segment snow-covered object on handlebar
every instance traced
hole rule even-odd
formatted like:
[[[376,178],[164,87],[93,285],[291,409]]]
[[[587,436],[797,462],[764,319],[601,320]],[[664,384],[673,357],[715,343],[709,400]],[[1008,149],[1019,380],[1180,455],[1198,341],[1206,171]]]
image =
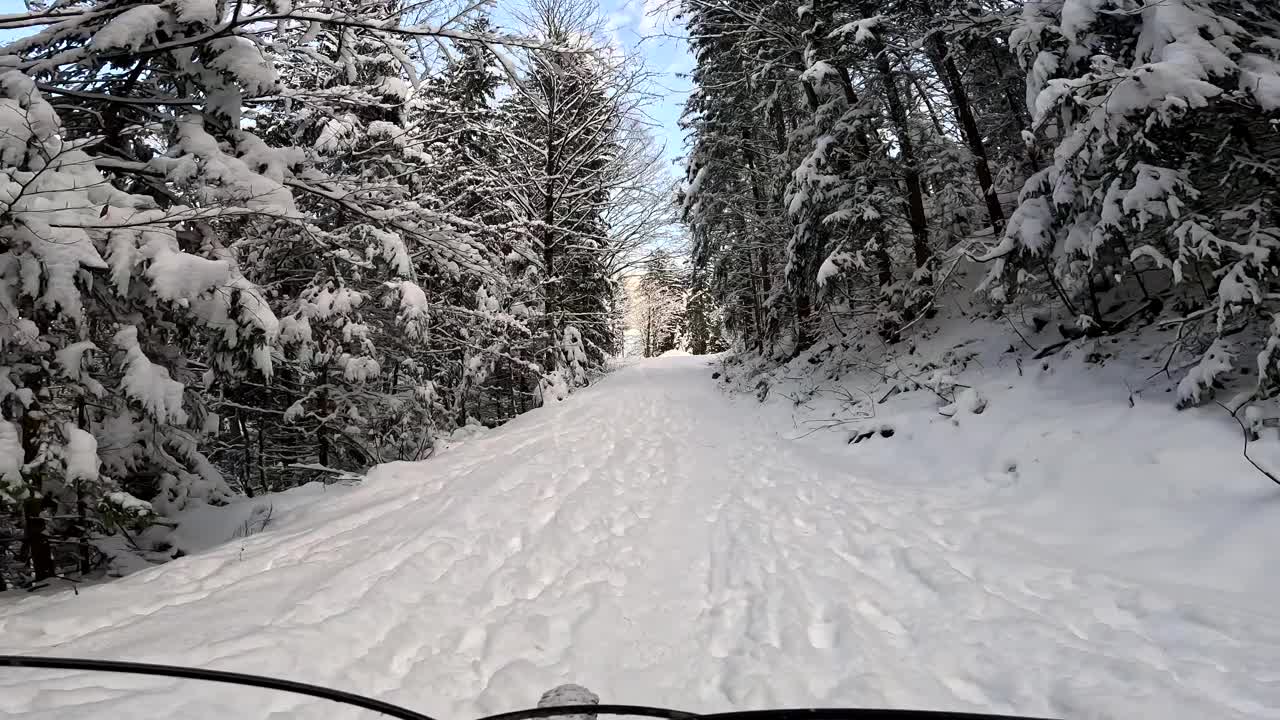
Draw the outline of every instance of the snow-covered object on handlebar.
[[[543,694],[538,707],[492,715],[476,720],[535,720],[552,717],[573,720],[593,720],[599,716],[623,716],[657,718],[665,720],[850,720],[1048,720],[1043,718],[939,711],[857,708],[814,708],[772,709],[718,713],[694,713],[666,708],[632,705],[598,704],[598,696],[581,686],[562,685]],[[326,687],[258,675],[168,665],[74,658],[0,655],[0,667],[91,671],[171,677],[225,683],[276,690],[318,698],[370,710],[401,720],[437,720],[430,716],[375,699]]]
[[[579,684],[565,684],[556,687],[544,693],[537,703],[537,708],[574,706],[599,705],[599,696]],[[562,716],[563,720],[597,720],[597,713],[575,714]]]

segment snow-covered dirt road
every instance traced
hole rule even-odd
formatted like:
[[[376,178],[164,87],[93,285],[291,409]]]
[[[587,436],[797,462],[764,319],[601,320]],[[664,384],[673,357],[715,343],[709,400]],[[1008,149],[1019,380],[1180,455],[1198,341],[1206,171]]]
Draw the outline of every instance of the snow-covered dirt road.
[[[561,404],[528,414],[425,463],[383,466],[362,487],[338,492],[293,513],[282,507],[266,532],[104,585],[0,606],[0,651],[169,662],[276,675],[370,694],[449,720],[527,706],[562,681],[583,683],[610,701],[710,710],[786,705],[851,705],[1018,712],[1080,718],[1280,718],[1280,608],[1191,583],[1154,583],[1099,569],[1069,546],[1036,544],[1037,527],[1019,523],[1016,498],[1036,496],[1016,480],[932,487],[893,476],[892,467],[868,475],[842,443],[796,443],[770,414],[718,390],[705,358],[663,358],[628,367]],[[0,670],[0,713],[35,719],[372,717],[281,694],[151,678]]]

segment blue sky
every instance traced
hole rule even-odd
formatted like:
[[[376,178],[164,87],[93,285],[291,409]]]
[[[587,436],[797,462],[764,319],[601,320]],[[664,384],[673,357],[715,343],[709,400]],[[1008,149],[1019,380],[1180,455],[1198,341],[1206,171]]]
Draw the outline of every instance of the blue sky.
[[[26,10],[25,6],[21,0],[0,0],[0,14],[13,14],[25,12]],[[4,42],[16,37],[21,37],[22,33],[10,30],[0,30],[0,42]]]
[[[684,28],[679,22],[670,18],[667,7],[674,4],[673,0],[600,0],[600,9],[614,44],[643,55],[650,70],[656,75],[653,89],[657,97],[650,111],[651,118],[655,124],[654,133],[666,146],[666,155],[673,161],[683,155],[683,138],[678,126],[678,120],[690,89],[690,82],[679,75],[689,73],[692,67],[692,59],[683,40]]]
[[[678,121],[690,89],[690,82],[680,76],[692,70],[692,58],[683,39],[684,29],[682,23],[670,17],[670,9],[678,0],[588,0],[596,5],[603,28],[599,40],[630,55],[640,54],[653,77],[651,91],[654,97],[648,111],[654,136],[664,145],[667,159],[672,163],[672,173],[683,176],[682,168],[674,164],[683,156],[683,138],[678,126]],[[511,18],[522,10],[525,0],[493,0],[493,17],[499,25],[516,24]]]

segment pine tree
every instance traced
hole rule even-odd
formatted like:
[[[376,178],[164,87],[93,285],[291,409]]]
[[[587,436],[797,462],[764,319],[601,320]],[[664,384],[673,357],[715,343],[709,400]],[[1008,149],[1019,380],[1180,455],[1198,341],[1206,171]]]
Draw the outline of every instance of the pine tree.
[[[493,169],[497,191],[508,201],[513,225],[523,232],[536,258],[541,316],[539,360],[546,374],[539,394],[561,397],[565,389],[587,383],[589,371],[600,367],[618,340],[612,337],[609,300],[615,293],[608,260],[615,255],[606,213],[612,194],[630,183],[636,145],[628,136],[636,109],[638,75],[625,58],[612,57],[583,43],[590,30],[590,10],[572,2],[551,1],[534,4],[538,31],[561,50],[537,50],[527,53],[525,75],[502,109],[499,161]]]
[[[628,325],[639,334],[640,342],[639,352],[645,357],[657,356],[669,350],[681,348],[688,331],[686,310],[687,300],[687,282],[667,251],[658,248],[642,265],[642,273],[635,280],[628,307]]]
[[[1174,303],[1209,322],[1204,360],[1185,377],[1178,390],[1181,405],[1200,402],[1240,348],[1229,347],[1225,337],[1249,326],[1271,322],[1268,339],[1260,349],[1258,394],[1274,394],[1276,373],[1271,352],[1280,342],[1280,327],[1268,319],[1278,245],[1276,173],[1280,168],[1280,137],[1274,124],[1280,107],[1280,13],[1266,3],[1172,0],[1134,12],[1113,12],[1095,3],[1066,0],[1026,5],[1012,40],[1027,75],[1027,96],[1039,137],[1051,148],[1052,162],[1028,179],[989,278],[997,296],[1008,291],[1000,282],[1008,253],[1047,259],[1044,268],[1085,331],[1108,332],[1113,321],[1102,312],[1098,297],[1120,278],[1128,278],[1148,304],[1161,302],[1162,291],[1147,278],[1147,269],[1166,270],[1175,285]]]
[[[195,502],[222,503],[240,492],[270,491],[390,459],[424,457],[440,435],[473,420],[494,424],[528,408],[544,370],[533,353],[545,280],[529,241],[543,225],[519,214],[518,189],[549,178],[500,158],[497,57],[519,46],[532,57],[564,51],[545,42],[500,36],[484,18],[463,19],[463,28],[408,21],[399,3],[343,0],[311,6],[179,3],[128,5],[86,0],[61,7],[56,16],[9,16],[6,28],[46,23],[37,33],[9,45],[0,63],[0,160],[8,186],[0,258],[0,493],[5,528],[21,536],[24,569],[0,563],[4,583],[47,577],[74,561],[82,572],[95,562],[94,537],[133,530]],[[575,210],[559,215],[556,228],[568,238],[553,270],[578,287],[566,292],[556,350],[579,384],[607,344],[587,334],[609,326],[600,319],[613,300],[607,223],[600,221],[620,184],[617,121],[609,119],[585,172],[569,188]],[[581,76],[596,107],[622,108],[607,71]],[[423,55],[413,37],[435,37],[449,53],[442,65]],[[557,113],[552,121],[571,128],[581,117]]]

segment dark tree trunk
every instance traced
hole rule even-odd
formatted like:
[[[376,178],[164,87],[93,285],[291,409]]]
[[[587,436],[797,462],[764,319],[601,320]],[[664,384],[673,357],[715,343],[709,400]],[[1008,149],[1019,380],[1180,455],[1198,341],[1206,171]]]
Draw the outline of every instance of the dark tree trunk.
[[[318,461],[320,465],[328,467],[330,463],[330,440],[326,431],[323,419],[317,429],[317,445]],[[328,396],[327,389],[322,391],[318,394],[319,406],[319,413],[322,419],[328,416]],[[327,365],[321,370],[321,388],[327,388],[328,378],[328,369]]]
[[[83,498],[80,488],[77,486],[77,520],[79,567],[81,575],[87,575],[91,570],[91,554],[88,539],[89,534],[88,530],[87,505]]]
[[[988,155],[961,75],[951,55],[947,41],[942,32],[936,31],[929,34],[929,42],[937,67],[950,96],[964,138],[973,157],[975,174],[980,186],[989,220],[997,236],[1002,234],[1005,222],[1004,213],[999,201],[990,167]],[[932,9],[926,0],[922,0],[922,7],[927,15],[932,15]]]
[[[891,257],[885,244],[882,240],[874,252],[878,273],[878,283],[882,287],[892,284],[892,266]],[[859,103],[859,97],[854,89],[849,71],[846,67],[840,66],[839,72],[843,94],[851,109]],[[864,161],[870,158],[871,152],[871,145],[867,135],[862,127],[859,125],[855,133],[856,150],[858,159]]]
[[[919,172],[918,160],[911,135],[905,106],[885,48],[877,43],[873,47],[876,57],[877,68],[899,145],[903,168],[903,174],[908,196],[908,221],[913,237],[913,252],[917,268],[925,266],[930,258],[927,221],[923,200],[923,188]]]
[[[799,277],[788,277],[795,312],[796,353],[806,348],[813,342],[810,332],[810,324],[813,307],[812,286],[817,267],[826,245],[823,226],[813,213],[807,211],[802,214],[797,232],[809,236],[808,242],[797,242],[794,247],[798,257],[793,258],[798,268]],[[819,99],[811,83],[806,80],[801,83],[809,110],[816,115],[820,107]]]
[[[258,455],[257,462],[259,482],[260,486],[265,494],[270,491],[265,478],[265,440],[264,436],[263,423],[259,421],[257,436],[258,434]]]
[[[767,336],[766,319],[766,303],[771,290],[770,271],[767,249],[762,241],[754,254],[748,249],[751,272],[751,283],[753,294],[753,303],[759,346],[763,348]],[[747,166],[754,207],[752,216],[757,219],[764,216],[766,205],[764,194],[759,184],[759,175],[753,146],[754,136],[749,127],[743,127],[742,132],[744,158]],[[759,241],[764,239],[763,228],[759,236]]]
[[[254,498],[254,493],[250,479],[250,465],[252,457],[251,441],[248,432],[242,409],[236,408],[236,424],[240,437],[243,456],[239,470],[240,482],[248,498]]]
[[[923,200],[923,188],[919,172],[918,159],[910,131],[906,107],[889,59],[887,48],[877,37],[868,42],[868,48],[874,55],[876,67],[899,145],[908,202],[908,221],[913,237],[913,251],[916,267],[924,267],[932,256],[929,249],[927,220]],[[875,14],[876,6],[865,0],[862,4],[862,15],[869,18]]]
[[[87,506],[83,494],[82,481],[76,481],[76,494],[77,520],[76,529],[78,542],[79,566],[81,575],[87,575],[91,569],[91,555],[89,541],[89,524],[87,516]],[[77,425],[82,430],[89,431],[89,424],[87,406],[83,398],[79,398],[77,409]]]
[[[557,316],[559,300],[557,282],[554,271],[557,239],[551,230],[555,217],[555,196],[553,183],[557,173],[555,159],[558,151],[554,119],[558,112],[558,96],[554,87],[548,87],[547,92],[547,105],[543,186],[543,212],[541,234],[544,271],[544,309],[547,326],[547,345],[543,371],[554,371],[557,365],[556,340],[559,331]]]
[[[47,535],[47,522],[42,513],[44,509],[43,490],[39,475],[34,479],[28,478],[28,482],[34,487],[34,495],[22,503],[24,526],[23,544],[30,561],[36,581],[53,577],[56,573],[51,544]],[[23,412],[21,423],[24,463],[33,463],[39,455],[41,434],[44,415],[37,400]],[[44,384],[44,376],[41,371],[27,376],[27,384],[36,398],[40,398],[40,391]],[[43,468],[37,468],[36,472],[43,474]]]
[[[42,515],[43,501],[39,498],[30,498],[23,503],[24,519],[24,543],[28,551],[35,580],[39,581],[56,575],[56,568],[53,560],[51,544],[46,533],[47,521]]]

